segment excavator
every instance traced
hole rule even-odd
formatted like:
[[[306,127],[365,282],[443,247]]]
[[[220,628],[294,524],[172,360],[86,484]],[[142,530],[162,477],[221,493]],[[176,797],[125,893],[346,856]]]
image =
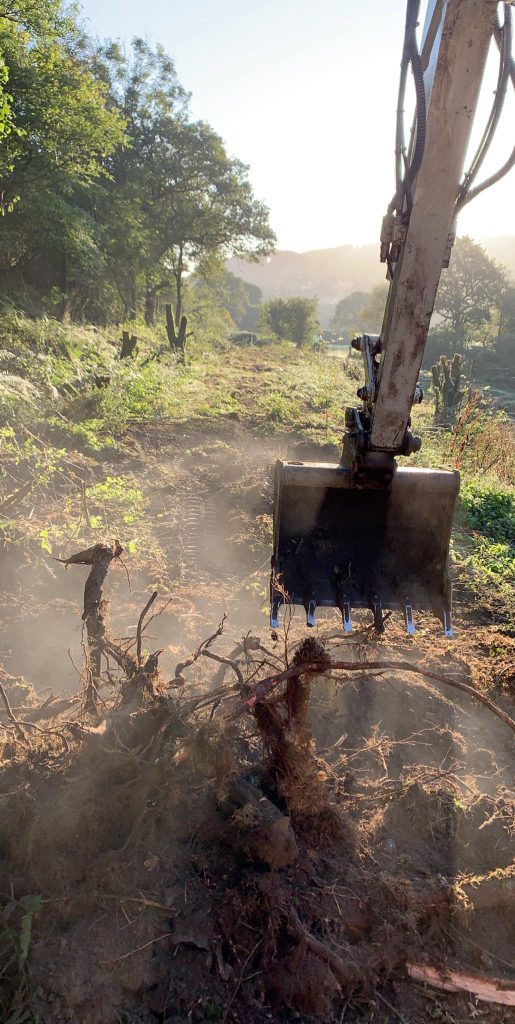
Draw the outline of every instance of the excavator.
[[[458,472],[398,465],[397,460],[419,452],[422,441],[411,429],[411,408],[423,398],[418,378],[442,269],[448,267],[455,236],[457,215],[464,206],[508,172],[515,163],[515,148],[502,167],[478,183],[477,178],[496,132],[509,84],[515,86],[515,66],[512,54],[512,3],[489,0],[429,0],[420,45],[417,34],[420,0],[408,0],[398,99],[396,137],[396,188],[381,227],[380,258],[386,267],[389,289],[380,336],[362,334],[351,343],[362,355],[364,382],[357,392],[361,405],[345,409],[343,444],[340,463],[277,462],[275,475],[274,532],[270,588],[270,625],[278,629],[281,606],[304,606],[307,626],[315,626],[317,607],[339,607],[345,632],[352,632],[352,609],[371,609],[376,631],[383,632],[386,609],[401,610],[408,633],[416,633],[414,613],[427,610],[439,618],[446,636],[453,636],[451,587],[448,566],[451,531],[460,482]],[[499,73],[489,117],[469,169],[464,169],[490,46],[494,41],[499,52]],[[408,144],[405,137],[404,105],[410,68],[414,83],[415,116]]]

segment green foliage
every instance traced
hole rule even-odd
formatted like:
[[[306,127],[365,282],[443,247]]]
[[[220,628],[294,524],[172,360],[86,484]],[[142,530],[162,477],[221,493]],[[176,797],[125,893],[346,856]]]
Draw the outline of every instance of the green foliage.
[[[467,481],[462,486],[460,496],[460,518],[462,525],[473,533],[472,551],[463,559],[463,564],[472,569],[480,584],[495,584],[498,590],[512,596],[515,585],[515,492],[492,485],[485,485],[476,481]]]
[[[265,206],[254,198],[248,178],[248,169],[239,161],[228,157],[222,141],[206,122],[190,120],[187,97],[178,80],[174,63],[159,46],[154,50],[141,39],[136,39],[129,58],[113,45],[102,51],[103,72],[111,85],[112,94],[126,121],[131,146],[117,152],[110,164],[112,183],[103,196],[102,215],[105,220],[107,262],[123,301],[123,316],[133,317],[144,301],[147,323],[152,323],[159,297],[175,301],[175,318],[179,322],[184,308],[184,277],[194,266],[201,275],[203,266],[231,254],[253,259],[269,254],[275,242]]]
[[[13,130],[12,96],[6,89],[9,77],[8,69],[0,53],[0,141]]]
[[[268,429],[279,424],[285,425],[293,422],[298,414],[299,409],[296,400],[278,392],[272,392],[262,396],[259,400],[258,406],[263,415]]]
[[[293,297],[286,299],[282,298],[269,300],[262,307],[259,329],[264,332],[270,332],[279,339],[293,341],[299,348],[314,342],[316,333],[319,329],[317,314],[318,299],[314,298]]]
[[[360,331],[359,315],[368,298],[368,293],[360,291],[355,291],[339,301],[335,309],[329,325],[331,332],[337,335],[346,337],[353,336]]]
[[[7,267],[15,264],[23,257],[29,230],[33,246],[37,231],[51,228],[66,235],[65,210],[72,211],[71,200],[73,191],[103,174],[105,157],[123,142],[123,123],[119,113],[108,105],[106,87],[92,71],[82,36],[71,13],[65,13],[61,4],[43,3],[41,14],[33,14],[36,4],[18,4],[20,20],[13,16],[0,18],[0,48],[9,76],[11,130],[5,138],[0,158],[3,210],[13,210],[7,226],[7,247],[4,241],[3,252]]]
[[[441,356],[438,362],[432,366],[432,374],[433,392],[435,396],[435,422],[451,422],[455,419],[464,396],[464,389],[462,385],[463,357],[456,352],[452,360],[445,356]]]
[[[486,537],[492,540],[515,545],[515,494],[510,490],[502,490],[493,485],[487,485],[474,481],[467,481],[462,486],[460,496],[460,505],[464,523],[468,527],[481,533]]]
[[[118,525],[122,523],[126,526],[134,524],[143,514],[145,506],[145,498],[140,488],[130,485],[125,477],[116,477],[108,475],[103,481],[86,488],[85,494],[89,509],[89,521],[92,529],[105,529],[112,523]]]
[[[17,900],[8,901],[0,910],[0,976],[2,980],[0,1007],[4,1024],[36,1024],[38,1017],[34,1005],[27,965],[32,941],[33,919],[42,907],[43,901],[41,895],[26,895]]]
[[[243,331],[254,332],[258,324],[262,299],[262,292],[258,287],[247,282],[226,270],[223,264],[214,260],[203,265],[204,277],[196,276],[190,302],[196,308],[225,310],[229,315],[231,322]]]
[[[461,341],[460,349],[466,345],[467,330],[490,322],[493,307],[500,304],[507,287],[507,275],[504,269],[488,257],[484,249],[468,237],[464,236],[458,239],[452,253],[450,267],[442,273],[434,310]]]
[[[160,301],[174,301],[177,323],[186,299],[185,277],[193,267],[199,270],[232,254],[256,260],[271,251],[275,242],[266,207],[254,197],[245,165],[227,155],[222,141],[207,123],[190,119],[188,96],[178,80],[173,60],[160,48],[136,38],[128,55],[113,43],[100,48],[87,39],[77,25],[75,13],[58,0],[41,0],[41,15],[27,16],[32,3],[14,2],[15,18],[0,18],[0,50],[6,63],[0,66],[0,128],[3,213],[7,213],[0,264],[3,291],[30,313],[43,311],[58,318],[86,319],[101,323],[143,315],[152,324]]]
[[[388,285],[381,284],[375,287],[369,295],[366,301],[357,314],[360,332],[371,333],[377,334],[381,331],[388,292]]]

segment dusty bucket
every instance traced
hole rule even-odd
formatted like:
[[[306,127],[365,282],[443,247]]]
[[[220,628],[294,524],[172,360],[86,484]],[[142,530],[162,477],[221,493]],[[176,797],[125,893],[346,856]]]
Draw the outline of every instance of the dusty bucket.
[[[429,610],[439,618],[447,635],[452,635],[451,610],[451,590],[448,572],[449,547],[455,503],[459,490],[459,472],[418,468],[397,468],[389,486],[353,484],[350,472],[339,464],[297,463],[278,461],[275,477],[274,530],[271,582],[271,625],[277,629],[280,606],[287,603],[305,607],[308,625],[314,625],[316,606],[335,606],[341,609],[345,630],[352,629],[352,608],[371,608],[377,629],[382,629],[383,609],[402,609],[409,632],[414,632],[413,610]]]

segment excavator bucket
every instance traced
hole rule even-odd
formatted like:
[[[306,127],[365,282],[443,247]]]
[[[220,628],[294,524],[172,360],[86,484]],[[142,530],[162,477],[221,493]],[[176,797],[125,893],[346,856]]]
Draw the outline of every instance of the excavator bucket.
[[[281,604],[293,604],[305,607],[308,627],[315,625],[316,606],[336,606],[341,610],[345,632],[352,631],[352,608],[372,609],[376,628],[382,632],[384,609],[399,609],[403,612],[408,633],[415,633],[413,611],[429,610],[439,618],[447,636],[452,636],[451,591],[448,573],[448,554],[455,502],[459,491],[459,473],[417,468],[397,468],[389,486],[385,487],[371,480],[369,484],[353,484],[350,472],[340,464],[278,462],[275,468],[274,544],[271,579],[271,626],[277,629]]]

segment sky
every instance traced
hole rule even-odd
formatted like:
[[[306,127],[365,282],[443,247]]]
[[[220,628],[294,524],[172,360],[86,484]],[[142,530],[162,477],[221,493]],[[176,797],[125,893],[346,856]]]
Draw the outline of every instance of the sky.
[[[280,248],[301,251],[351,244],[367,244],[378,239],[381,221],[394,187],[394,133],[399,68],[404,27],[405,0],[213,0],[82,0],[83,19],[90,35],[129,42],[136,34],[153,43],[160,42],[174,59],[182,86],[192,93],[191,109],[194,116],[208,121],[223,138],[229,154],[245,161],[256,196],[268,205]],[[478,239],[515,233],[515,172],[463,210],[458,231]],[[486,175],[504,161],[514,145],[515,101],[508,97],[497,141],[484,168]],[[490,109],[497,72],[494,49],[490,57],[475,135],[480,135]]]

